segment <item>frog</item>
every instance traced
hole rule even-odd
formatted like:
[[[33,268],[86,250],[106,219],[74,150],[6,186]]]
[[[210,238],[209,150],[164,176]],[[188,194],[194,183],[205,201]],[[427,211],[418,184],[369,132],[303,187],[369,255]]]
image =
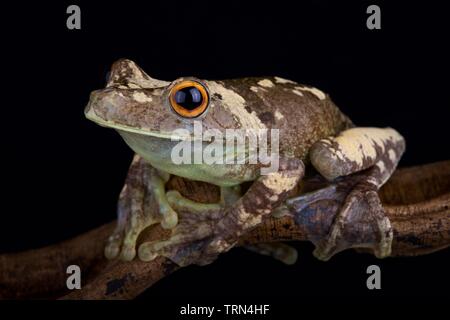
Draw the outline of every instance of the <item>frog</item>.
[[[316,171],[335,187],[358,172],[361,176],[348,193],[326,236],[316,241],[314,255],[325,261],[348,246],[343,238],[348,219],[361,207],[356,204],[364,202],[368,222],[376,234],[377,243],[361,243],[360,247],[370,247],[378,258],[389,256],[393,237],[392,226],[382,207],[377,191],[392,175],[405,149],[405,139],[393,128],[358,127],[337,107],[328,94],[319,89],[277,76],[240,78],[220,80],[207,80],[194,77],[181,77],[173,81],[159,80],[150,76],[132,60],[120,59],[112,65],[105,88],[93,91],[84,112],[86,117],[100,126],[116,130],[135,154],[118,201],[118,225],[105,246],[105,256],[109,259],[119,258],[128,262],[137,257],[144,261],[150,261],[159,256],[166,256],[182,265],[186,252],[212,258],[214,252],[224,252],[235,246],[241,235],[259,225],[289,203],[307,202],[315,198],[315,193],[300,196],[292,200],[292,195],[308,171]],[[231,130],[270,132],[276,130],[279,142],[270,147],[276,151],[278,166],[274,171],[267,170],[267,163],[176,163],[173,159],[173,151],[181,141],[197,140],[203,148],[210,140],[195,137],[195,126],[200,124],[203,129],[224,135]],[[177,191],[166,189],[166,185],[173,175],[210,184],[220,187],[220,200],[216,203],[202,203],[186,198]],[[147,241],[138,245],[138,239],[147,228],[156,224],[170,233],[170,239]],[[263,244],[252,249],[292,262],[292,256],[284,246]],[[251,185],[242,193],[243,184]],[[225,145],[222,139],[216,139],[219,145]],[[227,150],[237,156],[237,150]],[[244,158],[248,155],[248,150],[244,150]]]

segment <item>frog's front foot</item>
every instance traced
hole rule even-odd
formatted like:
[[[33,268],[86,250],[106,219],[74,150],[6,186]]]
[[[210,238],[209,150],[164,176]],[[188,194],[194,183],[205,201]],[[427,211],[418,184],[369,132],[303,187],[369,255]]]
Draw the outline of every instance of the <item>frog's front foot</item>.
[[[169,204],[179,215],[179,224],[172,230],[170,238],[165,240],[158,240],[146,242],[140,245],[138,252],[139,259],[143,261],[150,261],[159,256],[165,256],[180,265],[188,264],[193,261],[198,264],[205,264],[211,262],[216,256],[216,254],[209,255],[204,252],[205,247],[213,236],[214,232],[214,227],[217,223],[225,214],[225,208],[230,207],[236,202],[239,194],[239,188],[230,187],[228,188],[221,188],[221,201],[218,203],[201,203],[184,197],[177,190],[171,190],[167,192],[167,200]]]
[[[201,212],[197,211],[192,211],[193,207],[180,208],[178,212],[180,216],[180,223],[172,230],[169,239],[159,239],[142,243],[138,249],[138,256],[141,261],[151,261],[160,256],[168,258],[179,265],[187,265],[194,262],[197,264],[206,264],[211,262],[215,259],[216,255],[205,255],[205,249],[213,236],[214,232],[214,227],[219,219],[223,217],[224,212],[213,204],[208,211],[206,206],[202,208]]]
[[[169,178],[169,175],[158,171],[142,160],[139,156],[135,156],[132,163],[124,186],[119,197],[118,206],[118,222],[115,232],[109,237],[105,250],[105,255],[109,260],[118,257],[123,260],[130,261],[136,256],[136,242],[141,232],[146,228],[154,224],[160,223],[163,228],[168,229],[172,229],[178,224],[178,215],[171,207],[168,202],[165,190],[165,184]]]
[[[171,206],[179,215],[179,222],[176,227],[172,229],[170,237],[164,240],[149,241],[141,244],[138,250],[139,258],[144,261],[152,260],[159,256],[167,257],[179,265],[187,265],[193,263],[201,265],[210,263],[221,253],[227,251],[237,244],[240,236],[262,223],[264,217],[269,215],[277,207],[285,201],[290,192],[294,189],[304,173],[304,166],[301,161],[294,159],[283,159],[280,163],[280,171],[268,174],[257,179],[250,187],[244,195],[237,200],[238,190],[222,190],[222,201],[218,204],[202,204],[183,197],[176,191],[169,191],[166,195]],[[276,257],[283,259],[290,263],[294,259],[286,257],[285,250],[278,250]]]
[[[221,188],[221,201],[217,203],[200,203],[185,198],[175,190],[166,191],[165,186],[171,175],[154,168],[136,154],[130,167],[126,181],[119,198],[118,205],[118,222],[115,232],[109,237],[105,250],[105,256],[109,259],[119,258],[126,261],[132,260],[136,255],[136,244],[139,236],[143,230],[152,225],[160,223],[162,228],[172,230],[171,242],[160,242],[156,245],[145,244],[139,251],[139,257],[143,260],[151,260],[152,252],[161,251],[161,247],[166,247],[173,243],[187,240],[191,241],[198,236],[195,223],[201,225],[211,212],[218,212],[223,208],[233,205],[240,196],[240,191],[238,186],[233,187]],[[180,211],[184,211],[185,220],[182,225],[178,227]],[[197,217],[192,217],[188,213],[199,215],[202,220],[198,221]],[[204,237],[204,232],[200,229],[200,235]]]

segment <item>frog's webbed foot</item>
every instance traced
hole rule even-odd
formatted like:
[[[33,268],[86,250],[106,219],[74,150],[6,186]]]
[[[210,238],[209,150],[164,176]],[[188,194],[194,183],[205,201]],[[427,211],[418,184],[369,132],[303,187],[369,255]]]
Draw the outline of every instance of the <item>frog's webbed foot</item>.
[[[124,186],[119,197],[118,206],[118,223],[114,232],[109,238],[105,250],[105,255],[109,260],[119,256],[122,260],[132,260],[136,254],[136,242],[141,232],[146,228],[154,224],[160,223],[163,228],[169,229],[173,228],[177,225],[178,219],[177,213],[171,208],[167,200],[165,190],[165,184],[170,176],[158,171],[152,167],[136,155],[133,160]]]
[[[318,259],[327,260],[337,253],[350,247],[367,248],[372,248],[375,255],[379,258],[383,258],[389,256],[391,252],[391,246],[393,238],[393,232],[392,227],[388,218],[385,214],[375,186],[361,182],[354,187],[348,195],[335,219],[327,236],[317,243],[314,254]]]
[[[326,178],[333,181],[329,186],[312,193],[306,194],[294,199],[290,199],[287,203],[299,213],[311,203],[329,199],[342,206],[333,221],[327,235],[322,239],[311,239],[316,245],[315,256],[322,260],[327,260],[336,253],[349,248],[372,248],[376,256],[380,258],[390,256],[393,232],[389,219],[385,214],[377,192],[392,174],[405,148],[404,140],[395,130],[389,129],[363,128],[354,128],[343,132],[340,136],[319,141],[311,149],[311,161],[318,171]]]
[[[169,191],[167,197],[170,204],[179,214],[179,223],[173,230],[169,239],[146,242],[141,244],[138,250],[139,259],[146,261],[152,260],[159,256],[165,256],[179,265],[186,265],[192,263],[203,265],[211,262],[221,253],[227,251],[235,245],[242,234],[260,224],[264,217],[268,215],[286,199],[289,193],[297,184],[304,172],[303,162],[293,159],[280,161],[280,171],[262,176],[252,184],[245,194],[232,204],[223,203],[234,201],[233,197],[229,197],[227,201],[222,200],[220,204],[201,204],[183,197],[176,191]],[[292,263],[292,256],[286,255],[286,250],[279,249],[275,256]],[[269,252],[268,247],[265,252]]]
[[[214,256],[208,257],[203,254],[209,240],[213,236],[214,230],[214,226],[220,218],[224,216],[224,211],[215,204],[210,204],[210,210],[206,209],[209,204],[204,204],[200,211],[193,211],[189,205],[184,208],[180,208],[178,212],[179,216],[179,224],[172,230],[169,239],[149,241],[143,243],[139,246],[138,253],[139,259],[143,261],[150,261],[159,256],[163,256],[173,261],[179,265],[187,265],[194,261],[198,264],[207,264],[214,260]],[[193,202],[194,206],[199,204]]]
[[[167,193],[167,198],[171,207],[178,212],[182,212],[185,210],[191,214],[202,215],[206,217],[214,212],[222,210],[235,204],[240,197],[240,190],[239,186],[235,186],[231,187],[221,187],[221,199],[219,203],[201,203],[193,201],[182,196],[178,191],[172,190]],[[296,249],[288,245],[281,242],[274,242],[272,243],[263,243],[245,246],[246,249],[264,255],[269,256],[290,266],[296,262],[298,254]],[[143,260],[150,259],[156,257],[156,252],[161,249],[161,246],[169,247],[173,243],[182,239],[179,235],[180,231],[178,230],[174,230],[179,234],[176,238],[172,239],[172,243],[168,242],[149,244],[145,246],[141,247],[139,256]],[[189,228],[180,228],[180,230],[187,229]],[[189,216],[190,215],[186,215],[187,220]]]
[[[203,256],[199,260],[199,256],[209,237],[213,234],[213,227],[221,217],[223,217],[225,208],[230,207],[240,198],[240,189],[238,185],[233,187],[221,187],[221,195],[220,202],[214,203],[203,203],[192,200],[185,197],[175,190],[171,190],[166,193],[167,200],[171,208],[179,214],[179,223],[173,230],[169,239],[146,242],[140,245],[138,252],[139,258],[144,261],[150,261],[154,259],[158,256],[165,256],[180,265],[187,264],[191,261],[195,261],[201,264],[208,263],[214,258]]]

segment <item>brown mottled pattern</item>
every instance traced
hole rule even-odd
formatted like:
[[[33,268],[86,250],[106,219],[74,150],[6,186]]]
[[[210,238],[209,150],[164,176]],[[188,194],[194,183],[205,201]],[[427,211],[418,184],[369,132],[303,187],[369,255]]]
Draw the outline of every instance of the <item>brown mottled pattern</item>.
[[[237,242],[239,236],[246,231],[255,227],[268,217],[273,210],[286,200],[290,193],[291,189],[287,189],[282,191],[276,190],[269,187],[263,182],[271,178],[270,174],[261,177],[253,183],[249,190],[245,194],[235,205],[226,211],[225,216],[216,224],[214,232],[217,237],[207,250],[215,251],[218,245],[230,248]],[[297,184],[303,177],[305,168],[301,161],[295,159],[283,160],[280,163],[280,178],[277,182],[276,187],[283,185],[285,179],[289,177],[293,177]]]
[[[318,142],[313,146],[311,154],[313,164],[318,168],[322,175],[331,180],[342,175],[347,175],[361,171],[361,174],[348,176],[338,180],[334,183],[340,189],[347,189],[351,185],[350,191],[345,193],[345,200],[329,231],[328,236],[322,239],[311,239],[316,245],[315,256],[320,259],[327,260],[337,252],[350,248],[372,248],[376,256],[382,258],[390,255],[393,238],[393,231],[392,226],[382,207],[377,191],[393,173],[405,149],[405,141],[399,136],[396,140],[387,138],[381,139],[377,142],[373,141],[372,146],[375,150],[375,157],[372,158],[362,153],[362,163],[351,161],[342,153],[342,158],[336,157],[332,151],[339,150],[339,145],[330,140]],[[349,236],[348,227],[362,217],[366,223],[363,232],[359,233],[358,237]],[[306,196],[302,199],[304,203],[314,200],[314,195]],[[340,197],[339,192],[333,194],[330,198]]]
[[[338,177],[348,175],[368,168],[374,166],[377,162],[381,161],[386,170],[383,170],[390,175],[383,178],[386,179],[390,176],[403,153],[405,149],[405,142],[402,138],[397,142],[390,139],[384,139],[381,141],[382,145],[380,145],[374,140],[372,146],[375,150],[376,157],[372,158],[364,153],[362,146],[360,145],[362,164],[359,164],[355,161],[348,158],[346,154],[342,152],[339,144],[331,138],[316,142],[311,148],[310,154],[312,162],[315,167],[321,174],[323,176],[329,180],[333,180]],[[394,151],[395,159],[390,159],[389,155],[389,151]],[[336,157],[336,151],[341,152],[342,157]]]
[[[345,129],[353,126],[350,120],[337,108],[328,95],[323,101],[313,94],[307,91],[302,92],[303,96],[294,93],[295,87],[301,85],[296,83],[277,83],[274,77],[267,77],[263,78],[247,78],[227,80],[222,81],[223,85],[237,92],[245,99],[247,112],[254,112],[269,129],[280,129],[280,153],[294,156],[308,162],[307,155],[312,144],[323,138],[335,135]],[[265,87],[258,85],[258,81],[268,79],[273,82],[273,87]],[[278,119],[275,115],[276,110],[282,116]],[[257,92],[252,91],[251,87],[258,88]]]
[[[332,148],[339,149],[339,144],[333,144],[332,137],[327,143],[317,142],[323,139],[335,136],[353,126],[350,120],[340,112],[328,96],[316,89],[274,77],[233,79],[218,81],[201,81],[209,89],[210,99],[209,109],[201,117],[203,129],[216,129],[224,133],[225,129],[280,129],[280,171],[259,177],[245,173],[251,166],[237,166],[219,178],[226,178],[226,174],[238,177],[254,176],[256,180],[245,194],[234,205],[193,215],[179,207],[180,219],[169,240],[143,243],[139,248],[139,258],[146,260],[154,259],[157,254],[166,256],[180,264],[188,263],[193,255],[201,258],[198,262],[207,263],[217,254],[228,250],[234,245],[241,234],[257,226],[278,206],[285,200],[304,174],[304,165],[302,161],[306,161],[314,144],[312,157],[318,159],[325,169],[321,171],[329,179],[366,169],[346,199],[341,211],[336,218],[327,238],[318,243],[317,256],[325,259],[345,247],[346,227],[356,214],[364,212],[372,231],[368,237],[376,235],[379,245],[371,244],[379,257],[389,254],[392,240],[392,228],[382,209],[375,190],[381,186],[393,172],[404,150],[404,140],[380,140],[364,150],[363,143],[353,136],[361,148],[355,151],[355,144],[341,144],[347,147],[347,156],[343,149],[337,158],[335,154],[326,154]],[[193,129],[193,119],[183,119],[173,112],[168,102],[168,94],[172,86],[185,78],[180,78],[171,83],[150,78],[130,60],[122,60],[113,66],[112,74],[107,88],[93,92],[85,112],[89,118],[103,125],[126,131],[132,129],[133,134],[150,137],[144,133],[151,133],[151,139],[157,139],[154,134],[171,134],[174,129]],[[118,255],[120,243],[127,259],[134,257],[137,236],[148,226],[157,223],[162,220],[156,207],[149,208],[147,204],[156,191],[151,189],[152,174],[156,177],[156,170],[138,158],[132,167],[119,203],[119,226],[111,240],[114,244],[111,256]],[[372,158],[363,154],[369,149]],[[343,178],[335,182],[342,187]]]
[[[341,131],[352,126],[351,121],[338,110],[327,94],[323,100],[307,90],[303,90],[301,96],[293,92],[297,86],[308,87],[295,83],[280,83],[273,77],[265,78],[246,78],[215,81],[216,86],[210,81],[203,81],[210,90],[210,106],[205,114],[201,118],[203,129],[216,129],[221,130],[242,128],[240,116],[233,115],[224,105],[230,102],[218,92],[214,92],[214,87],[226,90],[231,90],[232,94],[242,97],[244,106],[237,106],[236,111],[241,113],[245,118],[245,113],[255,115],[266,128],[280,130],[280,154],[294,156],[303,160],[308,160],[307,155],[312,144],[317,141],[328,136],[335,135]],[[173,84],[186,78],[180,78],[171,83],[153,79],[143,72],[139,67],[129,60],[121,60],[113,65],[107,88],[93,92],[85,113],[95,114],[99,118],[107,122],[102,125],[111,126],[118,124],[145,131],[170,134],[173,130],[182,128],[193,132],[193,119],[183,119],[172,111],[168,102],[168,93]],[[274,86],[261,86],[258,82],[270,80]],[[142,97],[149,97],[148,101],[144,101],[135,98],[136,93]]]

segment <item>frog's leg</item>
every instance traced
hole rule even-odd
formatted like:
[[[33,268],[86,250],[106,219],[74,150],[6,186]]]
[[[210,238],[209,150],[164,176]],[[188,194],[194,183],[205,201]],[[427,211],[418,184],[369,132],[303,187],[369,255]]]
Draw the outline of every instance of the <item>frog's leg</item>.
[[[167,201],[164,188],[169,176],[157,171],[136,154],[133,160],[128,173],[125,184],[119,197],[118,206],[118,221],[116,229],[113,234],[109,238],[105,250],[105,256],[110,259],[116,258],[118,256],[124,260],[132,260],[136,254],[135,248],[137,239],[142,230],[151,225],[159,223],[165,228],[173,228],[177,223],[178,218],[176,213],[170,206]]]
[[[359,178],[347,195],[340,211],[337,215],[327,237],[318,242],[314,254],[320,259],[327,260],[334,254],[348,247],[373,247],[376,257],[385,257],[390,255],[393,232],[389,219],[385,215],[377,191],[388,179],[395,169],[405,148],[404,138],[395,130],[388,128],[353,128],[343,131],[339,136],[320,140],[313,145],[310,155],[311,161],[315,168],[328,180],[334,180],[335,187],[346,183],[346,178],[335,179],[339,177],[366,170],[355,178]],[[364,214],[368,219],[368,230],[378,230],[378,244],[363,243],[353,244],[344,240],[345,228],[358,214]],[[331,188],[320,191],[322,195],[315,193],[307,196],[304,200],[309,201],[333,192]]]
[[[241,196],[238,186],[234,187],[221,187],[221,203],[205,204],[196,202],[182,196],[178,191],[172,190],[167,192],[167,199],[171,207],[178,212],[185,210],[197,214],[210,214],[211,211],[221,209],[227,206],[233,205]],[[296,249],[288,245],[281,242],[275,242],[271,243],[262,243],[249,246],[244,246],[245,249],[264,255],[272,257],[286,264],[290,265],[295,263],[298,255]]]
[[[144,242],[138,249],[140,259],[146,261],[151,260],[160,255],[165,256],[180,265],[191,263],[203,264],[211,262],[219,253],[227,251],[237,243],[240,235],[262,223],[264,217],[268,216],[273,210],[286,200],[290,192],[294,189],[304,173],[304,164],[298,159],[280,159],[279,171],[260,176],[250,187],[245,194],[231,206],[223,207],[210,207],[210,211],[203,211],[201,215],[191,211],[196,209],[196,203],[190,203],[188,199],[184,202],[176,202],[181,199],[173,192],[168,194],[169,201],[180,215],[179,223],[172,231],[172,236],[168,240]],[[174,195],[177,200],[172,202]]]

